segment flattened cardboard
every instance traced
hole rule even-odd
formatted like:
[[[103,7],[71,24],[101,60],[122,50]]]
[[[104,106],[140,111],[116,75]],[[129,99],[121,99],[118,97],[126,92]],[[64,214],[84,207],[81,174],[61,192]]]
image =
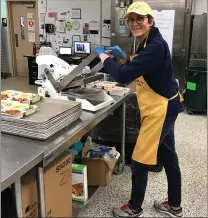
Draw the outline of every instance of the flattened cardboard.
[[[71,154],[65,153],[64,154],[59,156],[59,157],[46,167],[44,174],[45,192],[46,217],[72,217],[72,165],[71,167],[72,161]]]
[[[23,176],[21,178],[21,189],[22,201],[22,205],[23,217],[38,217],[39,210],[38,209],[38,195],[37,186],[37,182],[36,178],[37,178],[36,174],[37,174],[36,168],[34,168],[31,170]]]

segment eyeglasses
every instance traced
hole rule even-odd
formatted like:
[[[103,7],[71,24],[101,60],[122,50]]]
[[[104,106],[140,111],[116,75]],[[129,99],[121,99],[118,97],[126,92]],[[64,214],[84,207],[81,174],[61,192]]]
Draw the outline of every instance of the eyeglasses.
[[[145,18],[147,18],[147,16],[143,16],[139,15],[136,17],[136,19],[132,17],[131,17],[127,19],[127,23],[130,25],[134,25],[134,21],[135,22],[138,24],[142,24],[143,23]]]

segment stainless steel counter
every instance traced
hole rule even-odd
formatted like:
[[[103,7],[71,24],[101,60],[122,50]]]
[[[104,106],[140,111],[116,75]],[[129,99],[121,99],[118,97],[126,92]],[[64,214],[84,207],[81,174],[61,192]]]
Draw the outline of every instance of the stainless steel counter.
[[[132,93],[126,95],[121,97],[115,97],[115,103],[95,113],[83,111],[81,118],[72,124],[50,138],[46,141],[42,141],[5,134],[1,134],[1,143],[2,147],[1,160],[2,169],[1,174],[1,180],[2,190],[9,186],[19,178],[33,167],[43,160],[43,166],[45,166],[52,161],[62,153],[67,148],[84,135],[95,126],[109,115],[116,109],[123,104],[126,100]]]
[[[1,142],[1,191],[4,191],[3,190],[11,185],[16,182],[16,180],[22,176],[31,169],[43,160],[44,154],[44,152],[40,150],[36,149],[29,148],[25,145],[20,144],[17,140],[16,143],[11,143],[10,139],[8,138],[3,137],[2,141]]]

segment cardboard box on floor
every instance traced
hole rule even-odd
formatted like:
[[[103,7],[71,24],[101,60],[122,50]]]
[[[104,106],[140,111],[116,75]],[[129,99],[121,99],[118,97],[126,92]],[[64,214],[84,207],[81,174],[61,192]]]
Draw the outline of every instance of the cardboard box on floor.
[[[87,166],[87,171],[88,185],[93,186],[104,186],[108,185],[112,176],[113,170],[117,161],[116,157],[115,157],[109,162],[108,162],[102,158],[89,158],[85,156],[92,147],[90,144],[86,143],[82,151],[82,163]]]
[[[38,217],[39,213],[38,207],[39,205],[38,197],[37,180],[37,173],[36,168],[34,168],[31,170],[23,176],[21,178],[21,189],[22,201],[22,205],[23,217]]]
[[[64,153],[64,154],[60,156],[54,161],[46,167],[44,172],[45,194],[46,217],[72,217],[72,163],[71,154]]]
[[[46,213],[46,217],[72,217],[72,176],[71,155],[65,153],[61,155],[44,169],[44,177],[45,199]],[[36,177],[37,172],[35,168],[34,168],[22,177],[21,181],[23,217],[38,217],[39,212],[38,209],[38,203],[37,180],[37,175]]]

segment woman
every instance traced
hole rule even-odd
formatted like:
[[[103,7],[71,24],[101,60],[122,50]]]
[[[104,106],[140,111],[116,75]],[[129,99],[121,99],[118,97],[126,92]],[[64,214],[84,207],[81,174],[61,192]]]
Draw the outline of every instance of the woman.
[[[180,96],[178,92],[178,86],[173,74],[170,51],[166,42],[162,37],[158,29],[154,25],[154,20],[152,11],[149,5],[144,2],[135,2],[130,5],[124,18],[126,18],[130,29],[133,35],[137,37],[140,43],[138,47],[137,52],[131,61],[122,50],[118,46],[112,47],[112,54],[121,60],[121,64],[114,62],[107,54],[103,47],[98,47],[95,49],[104,65],[105,70],[117,81],[124,84],[136,81],[136,90],[137,98],[141,114],[141,127],[137,142],[132,157],[132,187],[131,198],[129,202],[120,208],[113,208],[113,215],[117,217],[143,217],[143,211],[142,206],[145,195],[148,177],[148,165],[155,165],[159,163],[163,165],[167,174],[168,186],[168,200],[162,201],[155,201],[154,206],[157,210],[172,217],[183,217],[181,205],[181,174],[179,166],[177,154],[175,150],[174,127],[175,122],[179,113],[183,111],[183,107]]]

